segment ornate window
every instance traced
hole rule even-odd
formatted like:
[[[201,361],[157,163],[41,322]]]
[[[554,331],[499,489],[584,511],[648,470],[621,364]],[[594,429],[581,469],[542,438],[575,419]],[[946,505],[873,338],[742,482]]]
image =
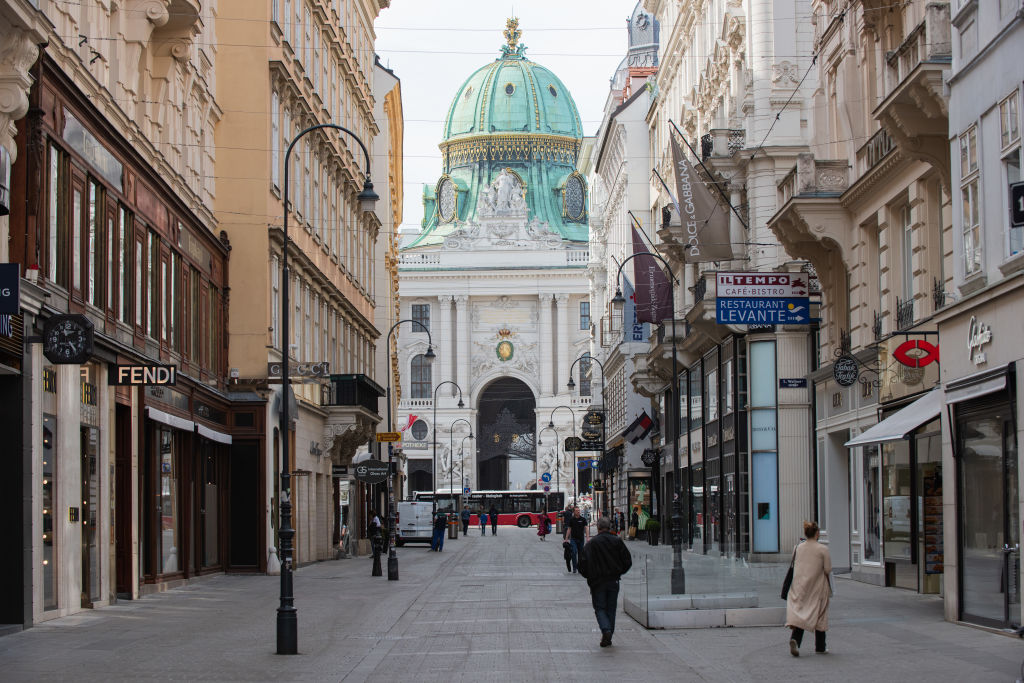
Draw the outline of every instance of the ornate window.
[[[506,95],[511,96],[515,91],[515,85],[509,81],[504,87],[504,91]]]
[[[455,220],[457,213],[458,190],[451,178],[445,175],[439,182],[436,190],[438,219],[440,223],[449,223]]]
[[[584,179],[579,173],[575,171],[567,178],[563,192],[563,214],[569,219],[575,221],[583,220],[586,210],[586,189]]]
[[[411,327],[414,332],[430,331],[430,304],[412,304],[411,308],[412,318],[414,323]]]

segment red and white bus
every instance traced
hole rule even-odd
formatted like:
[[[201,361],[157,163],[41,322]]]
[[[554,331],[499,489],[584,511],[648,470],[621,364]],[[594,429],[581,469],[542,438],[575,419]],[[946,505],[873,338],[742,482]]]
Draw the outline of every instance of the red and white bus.
[[[438,511],[459,514],[464,503],[471,511],[471,525],[479,525],[479,512],[489,513],[492,506],[498,510],[498,524],[506,526],[514,525],[524,528],[536,525],[541,514],[546,510],[553,526],[556,520],[556,514],[564,508],[564,493],[527,490],[490,490],[474,491],[467,495],[446,488],[431,492],[414,492],[413,499],[428,501],[436,499]]]

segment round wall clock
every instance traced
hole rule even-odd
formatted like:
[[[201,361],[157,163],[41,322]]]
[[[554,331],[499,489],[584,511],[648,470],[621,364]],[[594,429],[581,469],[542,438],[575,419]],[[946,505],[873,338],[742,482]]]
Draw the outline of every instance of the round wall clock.
[[[441,183],[438,192],[438,212],[441,223],[452,222],[455,218],[457,198],[457,194],[455,186],[453,182],[450,178],[445,178]]]
[[[44,323],[43,334],[43,351],[45,356],[51,363],[79,365],[86,362],[92,356],[93,348],[94,325],[86,316],[79,314],[54,315]]]
[[[501,361],[506,361],[511,360],[514,354],[514,346],[509,340],[501,340],[496,347],[496,354]]]

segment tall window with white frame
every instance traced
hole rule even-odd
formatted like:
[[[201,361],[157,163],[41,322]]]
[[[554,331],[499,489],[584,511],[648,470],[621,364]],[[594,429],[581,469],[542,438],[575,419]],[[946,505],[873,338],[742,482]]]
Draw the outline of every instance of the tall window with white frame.
[[[411,315],[413,322],[412,327],[414,332],[430,331],[430,304],[411,304]]]
[[[581,301],[579,304],[579,330],[589,330],[591,326],[590,303],[589,301]]]
[[[431,371],[431,366],[428,360],[422,354],[412,357],[411,364],[410,397],[416,399],[422,399],[431,398],[431,386],[432,382]]]
[[[1022,180],[1021,170],[1020,108],[1019,104],[1020,94],[1019,88],[999,103],[999,107],[1001,138],[1001,154],[1004,176],[1004,186],[1006,194],[1006,200],[1004,206],[1010,203],[1009,186]],[[1010,226],[1007,241],[1007,256],[1014,256],[1024,252],[1024,226]]]
[[[981,228],[980,221],[980,197],[979,193],[980,179],[977,144],[977,130],[975,125],[960,135],[960,162],[963,254],[964,276],[968,278],[981,270],[982,260]]]

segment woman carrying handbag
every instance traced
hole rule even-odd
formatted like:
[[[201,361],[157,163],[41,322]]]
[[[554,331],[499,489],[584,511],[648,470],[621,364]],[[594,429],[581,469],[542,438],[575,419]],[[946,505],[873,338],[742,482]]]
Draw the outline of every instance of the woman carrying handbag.
[[[812,629],[815,633],[815,652],[819,654],[827,653],[826,636],[828,625],[828,611],[831,594],[830,581],[832,567],[828,548],[818,542],[819,527],[816,522],[804,522],[804,533],[806,540],[795,548],[790,570],[793,574],[788,589],[784,581],[783,592],[787,602],[786,626],[792,629],[789,646],[792,656],[798,657],[804,631]],[[787,574],[787,582],[791,577]]]

